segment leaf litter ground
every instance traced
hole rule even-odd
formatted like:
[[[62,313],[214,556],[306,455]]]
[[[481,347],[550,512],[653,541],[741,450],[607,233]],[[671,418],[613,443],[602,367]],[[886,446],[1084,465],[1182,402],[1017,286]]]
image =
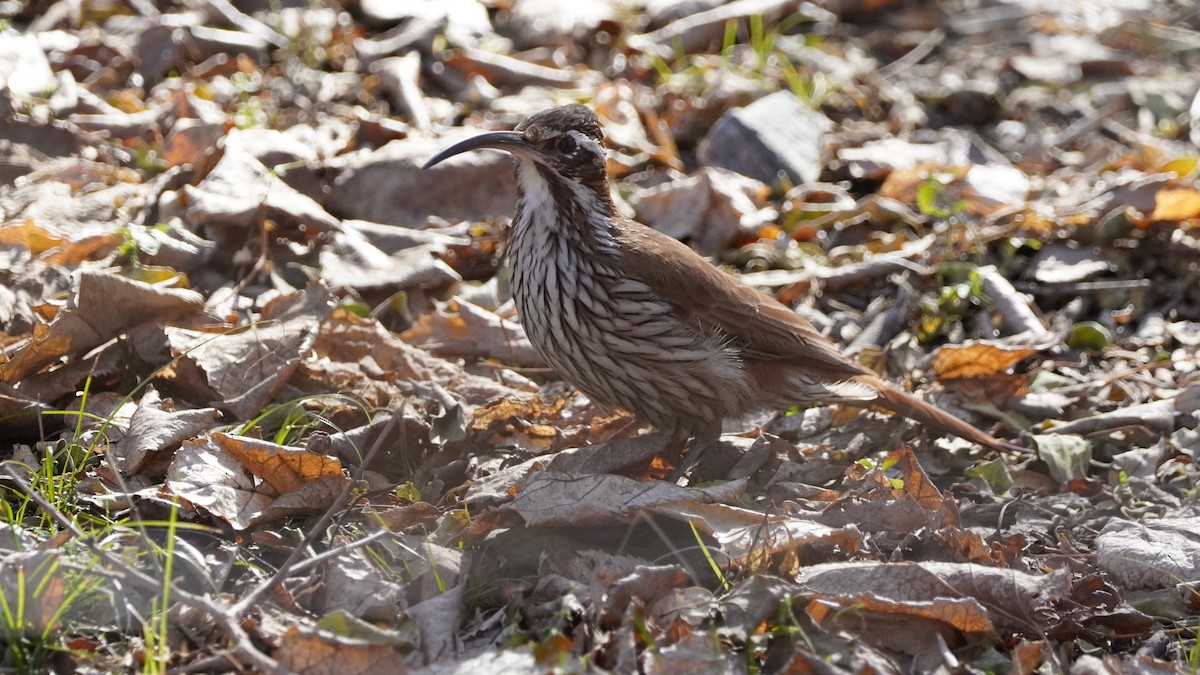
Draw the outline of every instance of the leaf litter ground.
[[[2,666],[20,671],[531,672],[1197,671],[1200,533],[1197,505],[1200,182],[1200,13],[1188,3],[857,3],[741,2],[557,3],[550,1],[235,5],[219,1],[76,8],[65,2],[0,4],[0,213],[0,493],[5,507],[0,562]],[[1029,451],[999,458],[876,412],[818,406],[733,421],[685,486],[664,482],[682,450],[581,397],[548,370],[526,338],[508,300],[502,236],[516,196],[508,159],[482,152],[426,173],[419,166],[453,140],[571,100],[589,103],[603,119],[620,207],[791,304],[865,365]]]

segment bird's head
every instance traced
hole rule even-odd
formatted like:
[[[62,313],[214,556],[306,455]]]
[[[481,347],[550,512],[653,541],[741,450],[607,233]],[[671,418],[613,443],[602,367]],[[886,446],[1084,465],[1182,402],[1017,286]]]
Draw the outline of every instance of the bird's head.
[[[535,168],[549,182],[557,179],[603,189],[607,195],[606,154],[599,120],[589,108],[577,103],[543,111],[529,117],[510,131],[489,132],[462,141],[442,150],[427,162],[423,168],[429,168],[453,156],[469,151],[484,149],[504,150],[511,153],[521,160],[521,170]]]

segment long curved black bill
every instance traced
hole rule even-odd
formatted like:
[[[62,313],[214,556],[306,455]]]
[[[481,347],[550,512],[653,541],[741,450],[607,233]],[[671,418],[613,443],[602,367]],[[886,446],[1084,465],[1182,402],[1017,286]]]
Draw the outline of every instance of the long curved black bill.
[[[486,133],[463,140],[442,150],[424,164],[423,169],[427,169],[453,156],[466,152],[481,149],[491,149],[502,150],[524,154],[531,154],[536,151],[519,132],[511,131],[487,132]]]

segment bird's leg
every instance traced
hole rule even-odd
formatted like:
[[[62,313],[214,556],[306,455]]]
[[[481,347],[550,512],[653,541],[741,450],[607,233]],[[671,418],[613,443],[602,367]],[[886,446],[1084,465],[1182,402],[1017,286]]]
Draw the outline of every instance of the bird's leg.
[[[691,435],[691,442],[688,446],[688,450],[668,479],[671,483],[678,483],[697,463],[705,450],[719,441],[721,433],[721,422],[717,420],[709,423],[698,429]],[[676,429],[677,439],[681,441],[686,438],[687,431]]]

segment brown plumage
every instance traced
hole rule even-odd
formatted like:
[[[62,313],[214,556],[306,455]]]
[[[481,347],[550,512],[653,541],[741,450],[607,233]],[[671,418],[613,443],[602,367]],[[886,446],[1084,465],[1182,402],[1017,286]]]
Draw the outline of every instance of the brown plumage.
[[[719,436],[722,419],[757,410],[830,402],[877,405],[914,419],[934,430],[951,433],[996,450],[1014,447],[896,388],[850,360],[800,316],[770,296],[720,271],[678,240],[618,215],[610,194],[601,129],[596,116],[585,106],[571,105],[532,115],[513,131],[487,133],[449,147],[427,162],[426,168],[464,151],[486,148],[506,150],[515,155],[519,202],[508,239],[513,293],[528,338],[556,371],[595,401],[621,406],[665,432],[695,436],[698,449]]]

